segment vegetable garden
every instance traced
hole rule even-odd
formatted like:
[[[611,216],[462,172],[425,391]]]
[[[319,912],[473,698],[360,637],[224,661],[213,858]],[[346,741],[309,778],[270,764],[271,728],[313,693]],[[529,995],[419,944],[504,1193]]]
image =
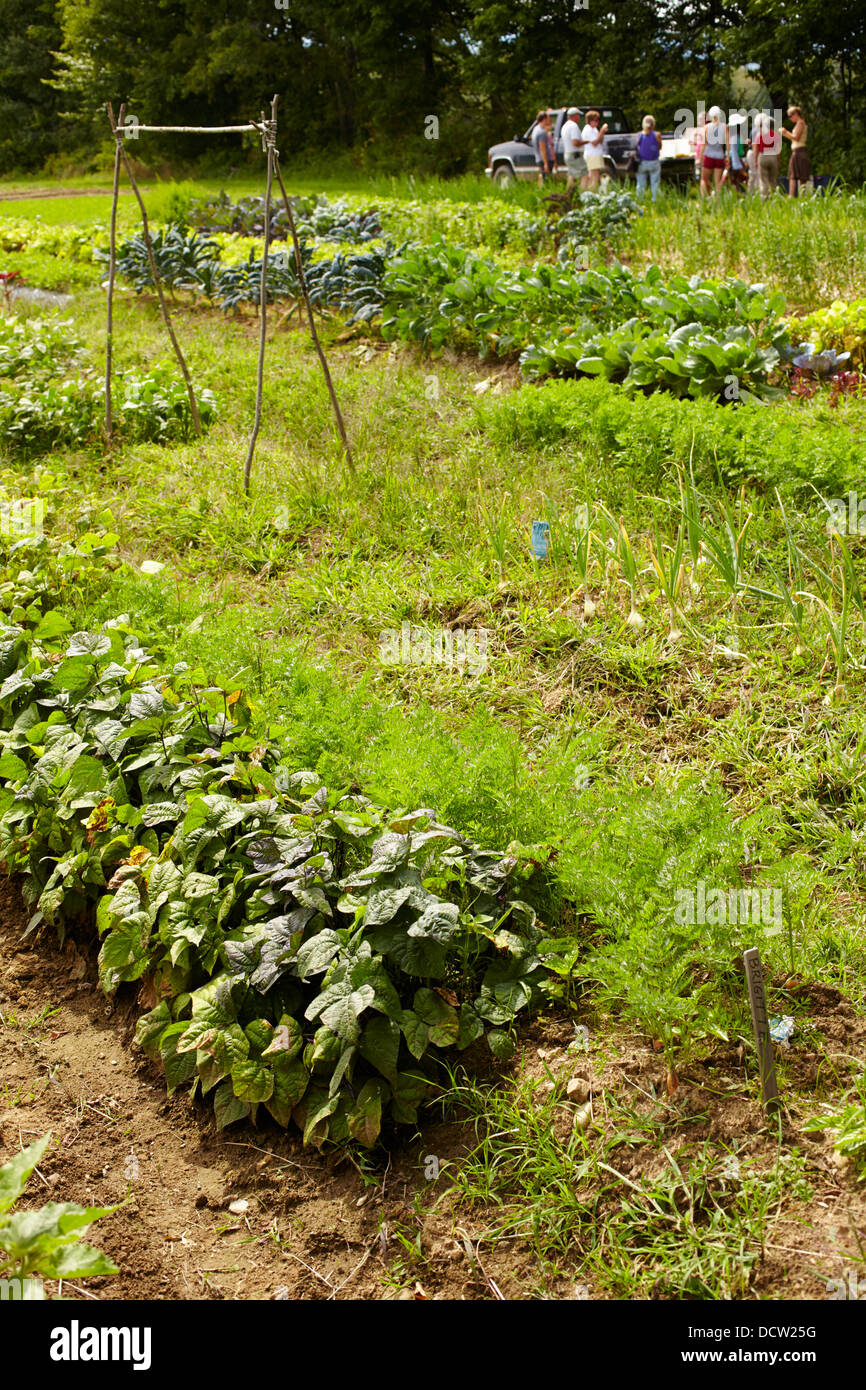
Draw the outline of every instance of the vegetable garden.
[[[866,198],[846,193],[783,209],[665,202],[644,210],[625,194],[583,195],[575,205],[489,190],[477,199],[291,196],[305,280],[346,419],[355,467],[342,456],[311,344],[283,209],[272,209],[264,284],[271,304],[259,461],[246,497],[239,460],[253,401],[264,226],[264,202],[244,191],[173,186],[149,194],[155,264],[183,336],[205,433],[196,438],[184,384],[161,342],[152,267],[131,210],[120,212],[115,448],[104,449],[102,371],[107,230],[0,217],[0,269],[76,296],[61,315],[11,302],[0,317],[3,631],[0,635],[0,855],[23,896],[21,951],[88,951],[110,1008],[128,1007],[134,1054],[215,1147],[242,1142],[291,1163],[338,1164],[381,1205],[372,1239],[388,1296],[431,1296],[458,1247],[468,1296],[727,1298],[824,1297],[828,1278],[863,1264],[866,1139],[864,959],[863,508]],[[793,1024],[775,1046],[782,1109],[762,1108],[741,955],[759,946],[771,1019]],[[414,1186],[395,1217],[383,1189],[392,1160]],[[761,216],[774,219],[778,259],[761,275]],[[13,1041],[24,1025],[14,1019],[0,957],[0,1026]],[[454,659],[464,633],[485,634],[477,670]],[[38,505],[39,527],[15,525],[19,499]],[[819,263],[795,253],[807,236],[832,251]],[[113,1250],[92,1274],[110,1298]],[[99,1223],[109,1236],[130,1181]],[[684,217],[704,222],[698,260]]]

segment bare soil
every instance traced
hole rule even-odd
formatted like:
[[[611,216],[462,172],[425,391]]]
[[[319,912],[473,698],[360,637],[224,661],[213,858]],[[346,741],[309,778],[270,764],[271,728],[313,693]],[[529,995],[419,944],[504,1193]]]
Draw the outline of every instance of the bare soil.
[[[70,933],[62,949],[52,935],[21,941],[28,915],[15,882],[0,878],[0,1163],[49,1129],[57,1142],[28,1186],[24,1205],[65,1199],[89,1205],[123,1204],[91,1229],[90,1239],[119,1265],[118,1276],[63,1291],[100,1299],[521,1299],[540,1287],[534,1256],[519,1240],[486,1240],[494,1210],[459,1207],[445,1179],[425,1181],[426,1155],[457,1164],[474,1140],[470,1125],[433,1124],[363,1172],[350,1157],[310,1151],[270,1121],[217,1132],[210,1104],[180,1092],[167,1098],[163,1073],[131,1044],[140,1004],[131,986],[109,1002],[96,984],[96,948],[88,929]],[[769,1299],[827,1299],[827,1280],[864,1267],[860,1252],[866,1245],[866,1186],[825,1136],[802,1134],[802,1120],[837,1077],[836,1089],[866,1064],[866,1022],[835,989],[792,981],[790,987],[810,1008],[802,1042],[780,1065],[786,1102],[781,1138],[805,1151],[812,1199],[784,1202],[753,1274],[748,1296]],[[761,1113],[740,1046],[697,1062],[672,1079],[649,1038],[596,1036],[586,1057],[566,1050],[575,1033],[567,1017],[535,1019],[521,1030],[520,1074],[561,1095],[569,1078],[584,1077],[598,1133],[613,1132],[612,1099],[628,1103],[637,1117],[675,1121],[666,1148],[682,1161],[709,1141],[736,1149],[743,1160],[772,1166],[780,1133]],[[632,1183],[658,1174],[667,1161],[656,1134],[616,1149],[612,1164]],[[610,1297],[584,1274],[582,1287],[563,1279],[547,1286],[553,1297]],[[616,1228],[620,1194],[615,1187],[599,1197],[595,1221]],[[555,1110],[562,1140],[568,1136],[575,1107],[564,1104]],[[418,1250],[407,1259],[405,1240]]]
[[[411,1216],[413,1190],[426,1186],[416,1152],[407,1149],[366,1183],[352,1163],[322,1157],[270,1123],[217,1132],[211,1106],[179,1092],[167,1098],[163,1073],[130,1046],[139,1009],[132,990],[110,1003],[96,985],[96,953],[93,945],[68,937],[63,950],[47,935],[36,944],[20,942],[28,915],[14,883],[0,879],[0,1163],[50,1129],[58,1143],[28,1186],[25,1206],[53,1200],[95,1205],[124,1204],[92,1228],[89,1239],[113,1258],[121,1273],[110,1280],[88,1280],[87,1291],[100,1299],[380,1298],[399,1294],[401,1286],[390,1267],[402,1248],[389,1233]],[[427,1237],[444,1242],[425,1272],[424,1297],[489,1298],[454,1241],[445,1249],[450,1225],[442,1221],[442,1231]],[[240,1215],[228,1210],[236,1201],[249,1203]]]

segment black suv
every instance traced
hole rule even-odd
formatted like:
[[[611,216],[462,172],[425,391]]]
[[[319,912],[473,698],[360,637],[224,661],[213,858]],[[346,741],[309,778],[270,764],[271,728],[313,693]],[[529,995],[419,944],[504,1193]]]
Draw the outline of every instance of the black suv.
[[[622,109],[594,103],[583,105],[576,104],[581,112],[580,125],[584,123],[586,110],[597,110],[600,114],[599,126],[607,123],[608,129],[603,142],[603,150],[607,161],[606,174],[616,181],[628,177],[626,166],[637,145],[640,132],[634,132]],[[486,175],[502,187],[518,180],[536,180],[538,171],[531,139],[535,124],[534,120],[524,135],[490,147]],[[663,179],[687,182],[694,175],[694,158],[688,140],[676,138],[672,133],[662,133],[661,170]],[[554,123],[554,137],[557,166],[556,177],[566,178],[561,133],[569,108],[550,108]]]

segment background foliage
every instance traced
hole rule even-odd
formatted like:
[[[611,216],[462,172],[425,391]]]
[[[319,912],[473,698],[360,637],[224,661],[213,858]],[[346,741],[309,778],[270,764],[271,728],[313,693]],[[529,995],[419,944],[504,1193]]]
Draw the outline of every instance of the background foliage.
[[[417,168],[418,172],[448,174],[483,164],[487,144],[524,130],[537,106],[569,100],[616,102],[636,121],[648,109],[668,125],[679,107],[695,109],[698,101],[740,104],[734,81],[745,65],[772,106],[805,103],[811,118],[810,146],[825,170],[861,178],[866,170],[866,146],[861,115],[864,86],[864,13],[852,0],[827,9],[810,0],[796,8],[747,0],[732,5],[713,0],[597,0],[582,10],[568,0],[525,0],[518,8],[492,0],[337,0],[326,6],[311,0],[289,0],[280,8],[270,0],[183,0],[171,5],[130,7],[117,0],[39,0],[35,7],[18,0],[0,0],[0,17],[6,37],[0,70],[0,170],[37,169],[49,158],[97,158],[105,143],[104,101],[127,99],[138,119],[218,124],[250,118],[276,89],[281,95],[282,144],[286,162],[347,158],[366,168]],[[174,136],[160,147],[149,136],[146,157],[200,158],[201,142]],[[244,162],[235,136],[208,145],[209,160]],[[439,119],[439,139],[424,138],[428,115]]]

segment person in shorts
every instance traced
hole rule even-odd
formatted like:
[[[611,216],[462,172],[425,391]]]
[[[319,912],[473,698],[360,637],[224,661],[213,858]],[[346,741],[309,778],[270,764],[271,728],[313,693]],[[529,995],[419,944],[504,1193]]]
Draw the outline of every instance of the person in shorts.
[[[607,123],[599,127],[600,113],[595,110],[589,110],[586,114],[586,123],[581,134],[584,142],[584,157],[588,172],[587,186],[592,192],[598,189],[602,173],[606,167],[606,161],[604,153],[604,137],[608,129]]]
[[[730,163],[728,174],[728,180],[730,184],[737,192],[745,193],[748,179],[748,170],[746,162],[747,145],[744,129],[747,116],[740,114],[730,116],[728,152]]]
[[[638,140],[636,150],[639,160],[639,164],[636,175],[636,192],[639,197],[646,192],[648,181],[651,192],[652,202],[656,200],[661,181],[661,164],[660,157],[662,145],[662,139],[655,127],[655,117],[646,114],[642,121],[642,133]]]
[[[536,119],[536,123],[532,133],[532,141],[538,172],[538,181],[539,185],[543,184],[545,178],[553,177],[556,168],[552,128],[552,120],[549,111],[540,111]]]
[[[760,196],[765,201],[771,198],[776,190],[779,172],[779,156],[781,145],[781,138],[779,133],[775,131],[772,118],[766,113],[759,113],[755,118],[753,129],[753,148],[755,152]]]
[[[787,172],[789,197],[796,197],[800,189],[809,183],[812,177],[810,159],[806,145],[808,127],[799,107],[793,106],[787,109],[787,117],[793,121],[793,127],[790,132],[783,127],[780,131],[780,136],[791,141],[791,154]]]
[[[567,110],[567,119],[562,128],[563,158],[568,177],[567,187],[569,191],[579,183],[582,188],[586,187],[588,175],[587,165],[582,152],[584,144],[578,119],[581,115],[580,109],[572,107]]]
[[[720,107],[712,106],[707,114],[702,158],[700,192],[703,197],[715,196],[720,188],[725,171],[728,166],[727,148],[727,132],[724,117],[724,113]]]

